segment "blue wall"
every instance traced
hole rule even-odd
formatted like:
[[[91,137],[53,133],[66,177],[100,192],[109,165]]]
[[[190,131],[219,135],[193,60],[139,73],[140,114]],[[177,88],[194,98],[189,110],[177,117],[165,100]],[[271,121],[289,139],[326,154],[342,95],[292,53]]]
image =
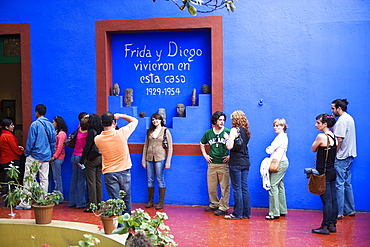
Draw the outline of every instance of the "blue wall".
[[[251,169],[249,179],[253,207],[268,207],[268,193],[262,189],[259,168],[260,161],[267,155],[263,152],[275,136],[271,122],[278,117],[285,117],[289,125],[288,133],[290,140],[288,155],[291,163],[285,181],[289,208],[304,209],[322,209],[319,197],[307,193],[307,181],[303,174],[303,168],[312,166],[314,156],[310,149],[316,135],[315,118],[319,113],[330,112],[331,101],[338,98],[347,98],[349,102],[348,111],[356,120],[358,153],[353,168],[353,183],[357,211],[370,211],[370,193],[368,189],[369,165],[369,153],[366,149],[370,138],[369,121],[369,104],[366,99],[370,94],[370,2],[354,0],[322,0],[278,1],[236,1],[237,8],[235,13],[229,14],[224,10],[209,14],[223,16],[224,47],[224,110],[228,116],[236,109],[244,110],[251,124],[252,138],[250,143]],[[162,0],[156,1],[128,1],[120,0],[106,1],[2,1],[0,23],[30,23],[31,31],[32,87],[33,107],[40,102],[48,106],[47,118],[61,115],[66,119],[71,130],[77,126],[77,114],[82,111],[95,112],[96,98],[95,21],[173,17],[190,17],[186,11],[180,11],[170,2]],[[206,175],[206,164],[202,156],[175,156],[171,170],[167,171],[168,194],[166,201],[172,204],[207,204]],[[131,155],[134,163],[133,174],[134,202],[144,202],[146,198],[145,172],[140,165],[140,155]],[[70,158],[71,152],[68,148],[63,174],[66,192],[69,188],[71,169]],[[209,121],[209,115],[194,120],[193,124]],[[184,134],[195,127],[187,125],[182,128]],[[264,102],[263,106],[257,105],[261,98]],[[193,140],[201,139],[198,134]]]

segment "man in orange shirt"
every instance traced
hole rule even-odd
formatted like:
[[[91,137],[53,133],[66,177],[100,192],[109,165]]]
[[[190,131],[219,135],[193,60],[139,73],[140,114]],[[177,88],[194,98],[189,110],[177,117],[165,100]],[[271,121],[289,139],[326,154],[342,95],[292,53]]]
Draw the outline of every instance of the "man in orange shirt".
[[[136,118],[123,114],[119,114],[117,113],[113,115],[111,112],[106,112],[101,117],[104,130],[101,134],[95,137],[95,143],[102,155],[102,172],[104,175],[104,181],[110,198],[115,199],[119,199],[119,191],[122,190],[126,192],[124,199],[126,206],[126,208],[123,213],[127,213],[131,214],[132,205],[131,202],[131,176],[130,169],[132,164],[128,147],[127,141],[129,137],[133,132],[138,124],[138,120]],[[116,129],[116,119],[118,119],[121,118],[129,122],[127,125],[119,129]]]

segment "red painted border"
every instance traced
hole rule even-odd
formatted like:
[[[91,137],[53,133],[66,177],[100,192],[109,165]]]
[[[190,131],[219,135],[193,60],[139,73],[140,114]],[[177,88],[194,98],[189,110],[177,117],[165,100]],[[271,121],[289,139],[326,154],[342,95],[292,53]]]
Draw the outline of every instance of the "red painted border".
[[[173,147],[173,155],[202,155],[201,151],[200,150],[200,144],[174,144]],[[130,154],[142,154],[143,148],[144,143],[129,143],[129,146]],[[206,149],[209,154],[209,145],[208,146],[207,144]]]
[[[96,48],[97,80],[96,84],[97,90],[97,113],[101,114],[108,110],[108,96],[111,95],[112,76],[111,47],[111,33],[118,32],[144,32],[167,31],[196,30],[210,30],[211,36],[211,68],[212,112],[219,110],[223,112],[223,51],[222,16],[213,16],[211,17],[196,17],[174,18],[137,19],[129,20],[96,21]],[[200,155],[199,144],[174,144],[174,154],[191,155]],[[139,144],[130,144],[131,153],[141,153],[143,147]]]
[[[22,129],[24,138],[23,139],[23,145],[25,145],[29,127],[32,122],[32,112],[33,114],[32,105],[32,88],[31,65],[30,38],[30,23],[16,23],[14,24],[0,24],[0,35],[20,35],[21,45],[21,75],[22,105]]]

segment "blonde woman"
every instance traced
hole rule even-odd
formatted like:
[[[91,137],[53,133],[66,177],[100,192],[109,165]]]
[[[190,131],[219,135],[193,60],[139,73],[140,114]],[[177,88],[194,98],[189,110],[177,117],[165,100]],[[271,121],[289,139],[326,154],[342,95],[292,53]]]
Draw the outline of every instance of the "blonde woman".
[[[250,200],[250,195],[248,187],[248,176],[250,165],[248,146],[249,140],[251,135],[249,129],[249,123],[244,112],[238,110],[231,113],[232,124],[232,128],[229,137],[226,132],[223,137],[227,140],[226,147],[230,152],[229,169],[229,173],[233,190],[234,202],[234,210],[232,214],[226,215],[223,218],[231,220],[236,220],[244,218],[249,219],[251,211]],[[234,140],[239,137],[242,138],[243,142],[240,148],[234,145]]]
[[[283,118],[278,118],[273,121],[273,126],[274,130],[277,135],[269,147],[266,148],[267,155],[268,153],[272,159],[276,159],[280,161],[280,166],[279,171],[274,173],[270,173],[270,185],[271,187],[269,191],[269,213],[266,217],[266,220],[271,220],[278,219],[282,216],[285,216],[287,213],[286,198],[285,193],[284,180],[283,180],[289,164],[288,159],[286,155],[288,144],[288,137],[286,133],[287,127],[286,120]]]

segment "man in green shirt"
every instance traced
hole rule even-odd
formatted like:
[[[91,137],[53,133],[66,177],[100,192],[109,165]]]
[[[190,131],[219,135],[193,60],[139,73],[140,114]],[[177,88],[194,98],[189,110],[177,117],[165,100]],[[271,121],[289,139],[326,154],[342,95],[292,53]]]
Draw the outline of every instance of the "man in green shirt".
[[[208,191],[210,203],[211,204],[203,209],[208,212],[215,211],[214,214],[218,216],[224,215],[228,213],[230,192],[230,184],[228,164],[229,159],[228,150],[226,147],[226,140],[224,137],[224,133],[230,133],[230,129],[224,128],[224,123],[226,120],[226,116],[223,112],[217,111],[211,116],[211,121],[214,127],[206,131],[200,142],[200,148],[203,155],[208,164],[207,177]],[[205,148],[206,143],[210,145],[210,152],[208,155]],[[221,199],[218,198],[218,184],[220,185],[221,191]]]

